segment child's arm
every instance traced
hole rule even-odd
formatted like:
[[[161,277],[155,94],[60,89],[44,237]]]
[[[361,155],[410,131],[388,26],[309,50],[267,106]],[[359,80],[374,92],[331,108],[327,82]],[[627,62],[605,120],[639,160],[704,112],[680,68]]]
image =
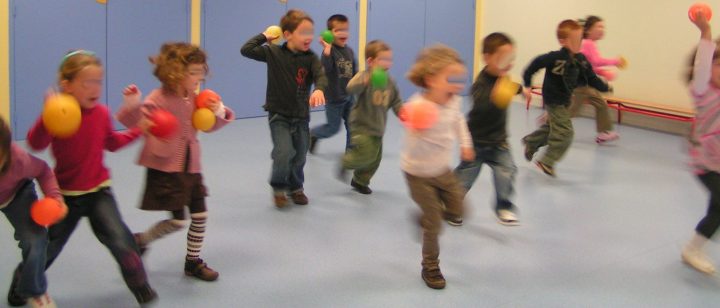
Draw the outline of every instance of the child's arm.
[[[36,178],[45,197],[52,198],[62,202],[62,196],[54,173],[46,162],[22,150],[22,156],[14,159],[22,159],[28,161],[29,171],[28,173],[32,178]]]
[[[38,151],[43,150],[49,146],[53,139],[45,127],[43,121],[42,117],[39,117],[33,126],[28,132],[27,137],[27,143],[33,151]]]
[[[142,94],[140,90],[133,84],[131,84],[123,90],[123,103],[115,116],[118,121],[126,127],[131,128],[138,126],[143,117],[142,108],[142,104],[140,101]]]
[[[532,61],[524,71],[523,76],[524,85],[527,89],[531,87],[532,79],[533,75],[539,70],[548,66],[551,59],[550,58],[549,54],[545,54],[537,57]]]
[[[588,82],[588,85],[602,92],[606,92],[610,91],[610,87],[607,83],[600,79],[597,75],[593,70],[591,66],[581,66],[581,73],[584,74]],[[578,56],[582,57],[582,54],[578,54]],[[583,78],[580,75],[579,78]]]
[[[261,33],[251,38],[242,46],[241,50],[241,54],[246,57],[252,59],[259,61],[266,62],[267,60],[267,56],[266,51],[267,47],[263,46],[266,43],[271,41],[271,38],[274,39],[277,37],[273,37],[266,33]]]
[[[617,66],[621,63],[619,58],[610,59],[612,58],[603,58],[600,54],[595,43],[590,40],[583,40],[581,52],[586,57],[593,67],[597,68],[605,66]]]
[[[348,83],[346,89],[347,93],[351,95],[356,95],[364,91],[368,84],[369,78],[369,74],[367,71],[363,71],[356,74],[354,76]]]
[[[312,58],[311,69],[313,76],[315,89],[312,94],[309,102],[312,107],[323,105],[325,104],[324,92],[328,85],[328,81],[321,64],[317,57],[313,56]]]
[[[211,132],[216,131],[231,122],[235,120],[235,115],[233,110],[225,106],[222,101],[214,101],[212,99],[208,101],[207,106],[212,110],[216,117],[215,124],[206,132]]]
[[[114,152],[123,147],[138,139],[142,135],[142,131],[139,127],[135,127],[125,131],[120,132],[114,130],[112,123],[109,118],[106,124],[106,136],[104,142],[104,148],[110,151]]]
[[[475,161],[475,154],[471,135],[464,116],[458,108],[456,116],[456,127],[458,136],[460,141],[461,159],[464,161]]]
[[[700,95],[704,94],[708,91],[712,72],[713,54],[717,46],[712,40],[711,28],[706,17],[700,12],[696,14],[696,18],[693,22],[700,31],[701,35],[693,65],[693,74],[690,86],[691,86],[691,90],[694,95]]]
[[[389,106],[393,111],[396,116],[401,120],[406,120],[400,117],[400,111],[403,105],[399,90],[396,84],[392,83],[393,91],[393,96],[392,96],[390,101]]]

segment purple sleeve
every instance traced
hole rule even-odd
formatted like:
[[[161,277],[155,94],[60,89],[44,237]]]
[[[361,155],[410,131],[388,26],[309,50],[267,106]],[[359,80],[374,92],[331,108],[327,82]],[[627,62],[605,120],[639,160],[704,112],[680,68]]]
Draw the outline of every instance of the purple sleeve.
[[[15,159],[24,160],[27,167],[27,173],[30,178],[37,179],[40,185],[42,191],[45,196],[59,200],[62,200],[62,196],[54,173],[46,162],[22,150],[19,146],[15,146],[15,154],[14,152]]]

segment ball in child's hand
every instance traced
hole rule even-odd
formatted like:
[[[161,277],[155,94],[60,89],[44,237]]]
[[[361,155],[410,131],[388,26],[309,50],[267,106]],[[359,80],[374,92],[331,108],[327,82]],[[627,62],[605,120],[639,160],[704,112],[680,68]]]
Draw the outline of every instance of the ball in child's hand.
[[[67,213],[67,207],[57,200],[52,198],[45,198],[37,201],[32,204],[30,211],[31,217],[36,224],[46,227],[54,224],[60,221]]]
[[[620,69],[623,70],[627,68],[628,64],[628,62],[626,58],[622,56],[620,56],[619,59],[619,64],[616,66]]]
[[[220,101],[221,99],[219,95],[215,92],[209,89],[205,89],[202,91],[196,96],[195,101],[197,108],[205,108],[209,106],[207,105],[210,100],[216,101]]]
[[[272,36],[277,37],[277,38],[271,41],[272,44],[276,44],[276,45],[280,43],[282,39],[282,29],[278,26],[276,25],[272,25],[267,28],[265,32]]]
[[[708,21],[711,20],[712,16],[712,10],[710,6],[708,4],[704,3],[694,3],[690,8],[688,12],[688,17],[694,22],[696,18],[696,14],[699,12],[703,12],[703,13]]]
[[[321,36],[324,41],[329,44],[332,44],[334,40],[334,36],[331,30],[325,30],[321,32]]]
[[[214,126],[216,122],[216,118],[214,113],[208,108],[198,108],[193,114],[192,120],[193,126],[197,129],[205,132],[209,130]]]
[[[178,128],[179,124],[177,118],[171,113],[167,111],[163,110],[155,110],[150,114],[149,119],[153,123],[149,130],[151,134],[159,138],[166,138],[170,137],[175,134]]]
[[[423,100],[404,104],[400,110],[399,117],[403,122],[404,125],[409,128],[418,130],[427,129],[433,126],[437,121],[439,114],[439,110],[435,103]]]
[[[385,88],[386,87],[388,82],[388,78],[389,78],[387,73],[383,68],[377,67],[372,70],[370,78],[371,83],[373,87],[381,88]]]
[[[512,100],[514,96],[518,93],[519,85],[513,82],[506,77],[501,77],[497,79],[497,80],[491,92],[490,99],[498,108],[502,109],[506,109]]]
[[[68,138],[75,134],[79,128],[81,123],[81,112],[79,104],[73,96],[68,94],[54,94],[49,96],[43,110],[42,116],[42,120],[45,127],[51,135],[60,138]]]

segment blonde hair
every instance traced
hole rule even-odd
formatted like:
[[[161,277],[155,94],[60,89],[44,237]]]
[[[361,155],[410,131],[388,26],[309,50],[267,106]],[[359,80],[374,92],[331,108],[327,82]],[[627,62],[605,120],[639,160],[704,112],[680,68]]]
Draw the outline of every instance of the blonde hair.
[[[93,52],[85,50],[73,50],[66,53],[61,62],[58,69],[58,84],[64,80],[72,81],[78,73],[88,66],[93,66],[102,67],[102,62]]]
[[[370,58],[376,58],[380,52],[386,51],[390,51],[391,49],[389,45],[383,41],[381,40],[372,40],[366,45],[365,50],[365,56],[366,60]]]
[[[153,73],[161,82],[164,89],[175,92],[188,73],[188,66],[191,64],[200,64],[204,66],[206,73],[209,69],[207,63],[207,55],[200,47],[189,43],[181,42],[170,42],[162,45],[159,54],[150,58],[150,62],[156,66]]]
[[[556,33],[558,39],[566,39],[572,31],[575,31],[579,30],[583,28],[577,21],[568,19],[563,21],[559,24],[558,25]]]
[[[435,75],[442,71],[446,67],[453,64],[465,64],[457,51],[445,45],[437,44],[423,49],[416,58],[416,62],[411,67],[406,76],[412,83],[422,88],[426,88],[425,77]]]

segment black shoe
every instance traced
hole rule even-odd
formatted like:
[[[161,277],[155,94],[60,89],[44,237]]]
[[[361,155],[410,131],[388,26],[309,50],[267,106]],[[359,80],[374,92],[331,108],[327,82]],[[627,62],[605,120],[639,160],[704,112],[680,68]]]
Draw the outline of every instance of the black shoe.
[[[372,192],[372,191],[368,186],[362,185],[358,183],[353,179],[351,182],[351,186],[357,191],[362,194],[371,194]]]
[[[537,161],[536,164],[544,173],[552,177],[556,177],[556,172],[555,174],[554,168],[539,161]]]
[[[23,306],[27,304],[27,299],[21,296],[17,292],[17,287],[19,282],[21,271],[21,265],[18,265],[14,271],[7,299],[10,306],[18,307],[19,306]]]
[[[421,273],[421,277],[425,282],[428,287],[435,289],[443,289],[446,285],[446,281],[443,276],[439,268],[432,269],[423,269]]]
[[[453,226],[461,226],[463,223],[463,218],[459,216],[454,215],[446,212],[444,212],[443,215],[444,220],[449,224]]]
[[[528,143],[524,137],[522,140],[522,142],[524,146],[524,155],[525,159],[529,162],[532,161],[534,155],[537,150],[531,147]]]
[[[315,154],[316,147],[318,142],[318,138],[311,135],[309,143],[309,148],[308,150],[310,154]]]
[[[157,297],[157,293],[147,284],[143,285],[145,286],[135,288],[131,288],[131,291],[139,304],[145,304],[153,301],[158,298]]]

